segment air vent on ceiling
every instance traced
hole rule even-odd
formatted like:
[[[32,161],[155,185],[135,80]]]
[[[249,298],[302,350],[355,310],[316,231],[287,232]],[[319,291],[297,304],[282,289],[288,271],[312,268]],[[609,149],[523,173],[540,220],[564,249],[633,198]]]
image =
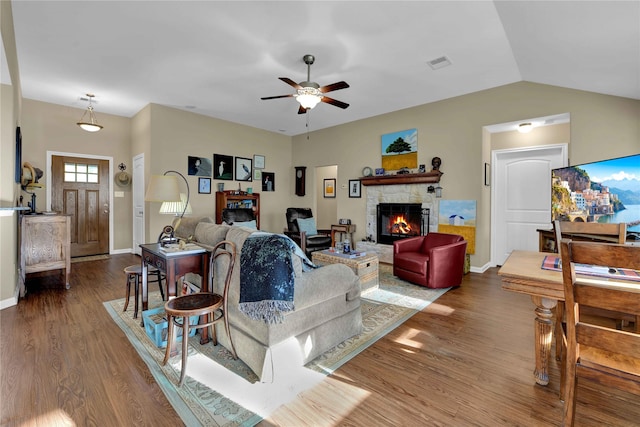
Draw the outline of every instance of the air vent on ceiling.
[[[428,61],[428,65],[434,70],[442,68],[451,65],[451,61],[445,56],[441,56],[441,57]]]

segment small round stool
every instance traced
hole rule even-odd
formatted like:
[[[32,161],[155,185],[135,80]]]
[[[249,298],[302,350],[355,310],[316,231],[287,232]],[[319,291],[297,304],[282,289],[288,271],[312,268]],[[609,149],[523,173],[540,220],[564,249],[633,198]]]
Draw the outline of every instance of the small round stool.
[[[123,311],[127,310],[129,303],[131,283],[133,280],[134,284],[134,295],[135,299],[134,314],[133,318],[138,318],[138,309],[139,291],[141,283],[142,268],[140,264],[134,264],[136,265],[131,265],[124,268],[124,272],[127,278],[126,287],[126,299]],[[152,274],[156,274],[156,280],[159,285],[162,300],[165,300],[162,284],[161,272],[156,268],[148,265],[148,275]]]
[[[176,334],[174,324],[182,328],[182,357],[181,372],[179,386],[183,384],[186,371],[188,347],[188,338],[190,328],[199,329],[210,327],[213,344],[217,346],[217,339],[214,325],[224,319],[225,328],[231,344],[233,357],[237,359],[235,351],[229,331],[228,319],[223,307],[223,298],[221,295],[207,292],[200,292],[193,294],[177,297],[166,302],[165,307],[165,311],[167,316],[168,328],[167,344],[163,363],[163,367],[168,362],[174,347]],[[204,323],[201,317],[198,325],[190,325],[189,320],[189,316],[206,316],[206,320]]]

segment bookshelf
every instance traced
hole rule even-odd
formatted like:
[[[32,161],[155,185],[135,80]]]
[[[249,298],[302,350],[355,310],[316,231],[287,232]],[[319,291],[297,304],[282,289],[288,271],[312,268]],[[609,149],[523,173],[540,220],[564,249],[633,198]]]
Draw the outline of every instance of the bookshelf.
[[[216,192],[216,223],[222,223],[222,211],[226,208],[243,208],[254,209],[255,216],[258,229],[260,229],[260,193],[255,193],[249,194],[245,192],[230,190],[228,191]]]

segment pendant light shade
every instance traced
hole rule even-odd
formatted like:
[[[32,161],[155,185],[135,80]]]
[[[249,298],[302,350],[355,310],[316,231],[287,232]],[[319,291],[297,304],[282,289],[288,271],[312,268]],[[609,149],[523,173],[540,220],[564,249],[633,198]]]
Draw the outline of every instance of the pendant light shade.
[[[87,93],[86,95],[89,99],[89,105],[87,109],[84,113],[77,125],[84,130],[90,132],[96,132],[102,130],[103,126],[98,124],[97,122],[92,104],[92,99],[96,95]],[[89,115],[89,120],[85,122],[85,117],[87,116],[87,112]]]

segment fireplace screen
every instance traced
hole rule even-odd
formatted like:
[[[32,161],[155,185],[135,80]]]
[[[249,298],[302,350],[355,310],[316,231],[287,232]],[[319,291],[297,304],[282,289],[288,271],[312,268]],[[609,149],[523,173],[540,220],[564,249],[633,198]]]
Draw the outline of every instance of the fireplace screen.
[[[377,206],[377,242],[384,244],[391,244],[396,240],[404,238],[423,235],[423,230],[428,232],[429,209],[423,209],[421,204],[395,203],[382,203]],[[425,226],[425,215],[427,227]]]

